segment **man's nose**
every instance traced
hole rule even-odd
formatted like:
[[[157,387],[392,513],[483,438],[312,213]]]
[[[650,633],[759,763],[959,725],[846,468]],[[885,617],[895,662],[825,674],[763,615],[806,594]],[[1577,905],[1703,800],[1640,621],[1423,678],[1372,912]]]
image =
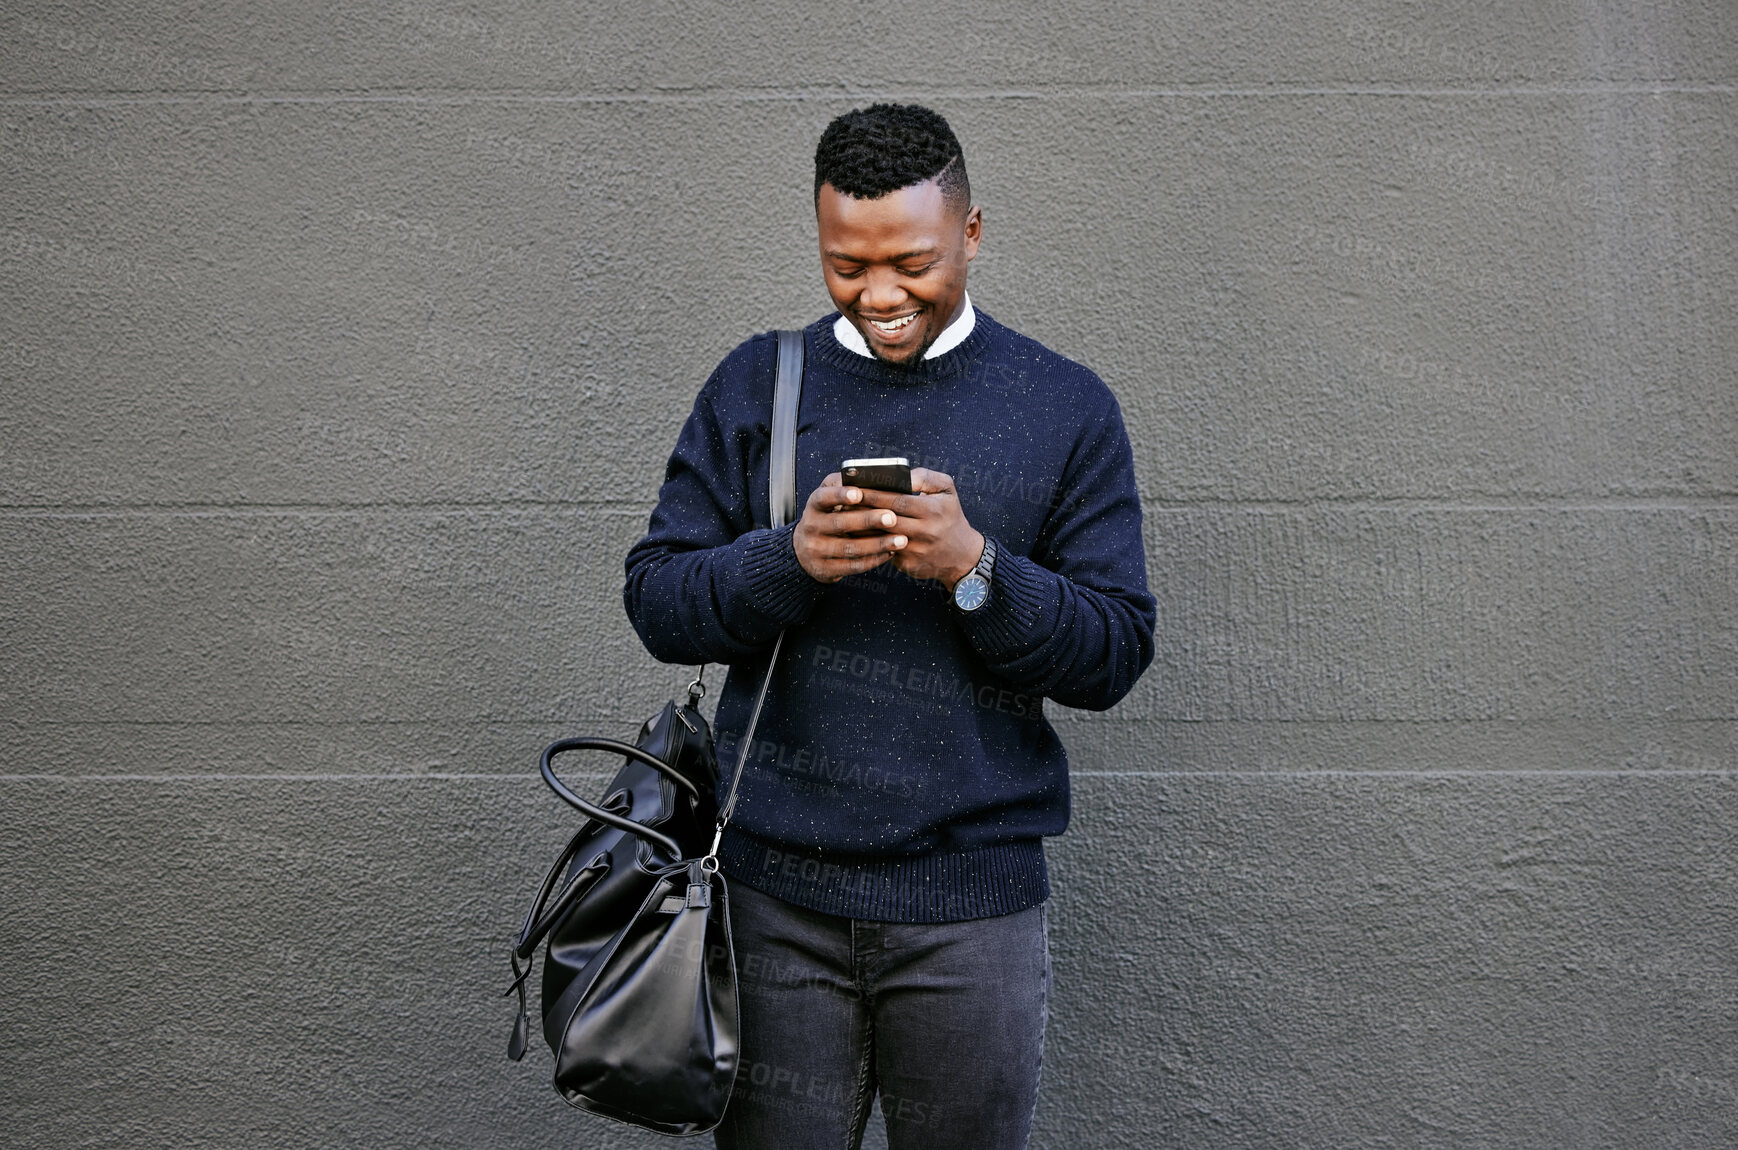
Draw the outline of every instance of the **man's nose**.
[[[908,300],[908,294],[895,273],[890,270],[871,269],[867,274],[867,284],[863,293],[861,306],[866,310],[884,315],[902,306]]]

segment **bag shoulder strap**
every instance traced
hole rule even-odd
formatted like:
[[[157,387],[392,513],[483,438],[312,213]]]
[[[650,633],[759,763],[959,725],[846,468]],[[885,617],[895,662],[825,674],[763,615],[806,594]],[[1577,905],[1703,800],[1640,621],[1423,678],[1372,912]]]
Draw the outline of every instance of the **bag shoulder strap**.
[[[798,518],[795,470],[795,441],[804,367],[804,333],[800,330],[779,330],[777,334],[778,344],[769,463],[769,509],[773,528],[782,527]]]
[[[797,498],[795,476],[795,453],[797,422],[804,371],[804,333],[800,330],[779,330],[769,467],[769,504],[773,527],[780,527],[797,519]],[[758,720],[781,652],[784,632],[776,640],[746,728],[739,744],[736,764],[725,801],[720,804],[716,833],[707,857],[715,857],[725,826],[733,813],[743,772]]]

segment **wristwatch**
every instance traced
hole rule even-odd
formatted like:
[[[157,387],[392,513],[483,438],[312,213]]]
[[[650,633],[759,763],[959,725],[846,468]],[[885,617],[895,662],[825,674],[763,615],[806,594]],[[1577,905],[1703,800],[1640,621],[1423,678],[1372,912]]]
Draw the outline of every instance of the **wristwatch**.
[[[983,553],[972,571],[958,581],[953,590],[954,604],[963,611],[974,611],[983,606],[989,599],[996,548],[994,541],[985,535]]]

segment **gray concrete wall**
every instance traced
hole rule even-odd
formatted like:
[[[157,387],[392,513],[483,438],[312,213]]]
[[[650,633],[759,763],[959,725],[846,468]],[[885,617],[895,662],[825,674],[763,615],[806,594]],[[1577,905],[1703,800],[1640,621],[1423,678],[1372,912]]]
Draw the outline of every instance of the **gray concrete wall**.
[[[559,733],[627,730],[683,678],[640,652],[619,610],[620,557],[641,528],[664,456],[703,374],[741,336],[821,313],[807,184],[812,141],[832,114],[886,95],[932,101],[965,139],[988,225],[972,293],[983,308],[1100,370],[1122,399],[1136,443],[1162,627],[1158,663],[1117,711],[1064,717],[1078,772],[1075,829],[1055,845],[1057,990],[1037,1143],[1049,1147],[1702,1147],[1738,1143],[1738,146],[1738,9],[1725,0],[1660,3],[1021,3],[836,5],[821,18],[785,3],[95,5],[8,2],[0,22],[0,922],[0,1141],[16,1146],[635,1147],[657,1144],[564,1108],[546,1086],[547,1056],[506,1064],[505,942],[567,819],[534,779],[534,751]]]

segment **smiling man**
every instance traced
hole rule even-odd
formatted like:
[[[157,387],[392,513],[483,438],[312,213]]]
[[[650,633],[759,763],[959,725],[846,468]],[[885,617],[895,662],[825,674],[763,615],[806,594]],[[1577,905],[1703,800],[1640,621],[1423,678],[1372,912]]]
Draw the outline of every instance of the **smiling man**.
[[[1094,374],[975,310],[965,284],[984,231],[957,138],[939,114],[917,106],[878,105],[841,116],[826,128],[816,153],[815,203],[822,274],[837,312],[809,325],[797,447],[798,490],[808,493],[798,523],[769,529],[767,482],[776,342],[768,332],[727,355],[703,388],[672,455],[647,534],[627,556],[626,609],[649,652],[663,661],[730,665],[717,716],[721,759],[730,764],[777,635],[787,635],[719,855],[730,885],[742,1009],[741,1072],[717,1145],[732,1150],[857,1146],[878,1095],[891,1149],[1026,1146],[1037,1093],[1050,980],[1043,839],[1063,832],[1070,814],[1067,759],[1044,702],[1103,710],[1124,697],[1152,659],[1155,610],[1147,586],[1132,455],[1115,398]],[[903,455],[912,465],[910,494],[843,483],[842,460]]]

